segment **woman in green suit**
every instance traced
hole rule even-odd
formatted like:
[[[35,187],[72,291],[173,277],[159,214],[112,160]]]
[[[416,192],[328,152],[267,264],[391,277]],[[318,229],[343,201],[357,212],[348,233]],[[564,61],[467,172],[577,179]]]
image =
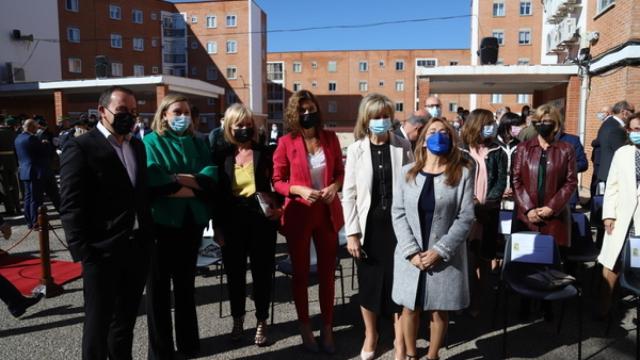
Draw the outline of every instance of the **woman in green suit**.
[[[147,305],[149,337],[149,359],[173,359],[174,353],[170,298],[171,281],[173,283],[174,295],[176,340],[178,352],[187,357],[195,356],[199,351],[199,339],[194,292],[196,258],[203,230],[212,215],[209,206],[217,174],[216,168],[212,163],[206,143],[194,136],[190,115],[190,105],[187,98],[181,95],[170,94],[164,98],[156,112],[152,126],[153,132],[144,138],[147,155],[148,176],[152,197],[152,213],[155,224],[155,244],[147,287]]]

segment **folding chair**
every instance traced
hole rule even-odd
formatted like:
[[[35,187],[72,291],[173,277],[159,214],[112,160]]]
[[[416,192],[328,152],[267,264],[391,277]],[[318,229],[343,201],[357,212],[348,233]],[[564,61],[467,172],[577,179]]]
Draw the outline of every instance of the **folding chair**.
[[[276,272],[280,272],[288,277],[292,277],[293,273],[293,268],[290,256],[288,255],[285,259],[281,260],[276,263],[275,270],[272,277],[272,290],[271,313],[271,323],[273,326],[274,320],[274,313],[276,286],[275,287]],[[309,272],[312,277],[318,274],[317,264],[317,255],[313,241],[311,241],[310,248],[310,267]],[[342,305],[345,305],[345,295],[344,288],[343,269],[340,260],[336,257],[336,271],[340,280]]]
[[[214,233],[211,221],[210,220],[208,227],[204,229],[200,248],[198,252],[198,256],[196,264],[197,268],[208,268],[213,265],[218,272],[219,286],[219,298],[218,302],[219,312],[219,316],[222,317],[222,305],[224,290],[224,283],[223,279],[224,273],[224,267],[222,259],[221,249],[218,244],[213,241],[213,237]]]
[[[558,270],[562,268],[558,248],[552,236],[544,235],[533,232],[521,232],[513,234],[506,242],[499,289],[504,294],[503,353],[503,358],[507,358],[508,293],[509,290],[528,298],[550,301],[564,300],[575,297],[578,301],[578,359],[581,360],[582,316],[582,306],[581,291],[579,287],[572,285],[568,285],[560,289],[546,291],[533,288],[524,281],[527,276],[548,268]],[[558,330],[559,331],[563,313],[561,314]]]
[[[625,244],[623,251],[623,260],[620,271],[620,286],[632,292],[636,297],[636,321],[640,321],[638,319],[640,312],[640,237],[630,237]],[[640,359],[640,332],[639,327],[636,327],[636,359]]]

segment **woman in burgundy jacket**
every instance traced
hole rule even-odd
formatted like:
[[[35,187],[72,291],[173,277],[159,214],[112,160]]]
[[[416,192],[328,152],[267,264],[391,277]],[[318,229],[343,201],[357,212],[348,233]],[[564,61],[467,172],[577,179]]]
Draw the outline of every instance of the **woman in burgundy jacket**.
[[[319,348],[312,331],[308,313],[308,279],[310,260],[310,242],[313,237],[318,259],[317,270],[319,281],[319,297],[323,323],[320,347],[327,353],[335,352],[332,330],[334,291],[334,278],[337,249],[337,233],[344,223],[341,205],[337,194],[343,184],[344,172],[341,148],[335,133],[323,130],[318,103],[312,92],[302,90],[295,93],[290,99],[286,110],[285,119],[289,133],[280,138],[273,157],[274,168],[273,181],[276,191],[286,197],[281,224],[281,232],[286,238],[293,268],[293,294],[304,348],[312,352],[318,352]]]
[[[525,231],[534,231],[553,236],[563,255],[571,244],[571,216],[569,208],[569,201],[577,186],[576,155],[572,145],[562,141],[558,141],[556,136],[560,130],[560,114],[557,108],[550,105],[542,105],[535,110],[532,122],[538,133],[536,137],[518,145],[513,164],[512,177],[516,210],[516,216],[512,225],[512,232]]]

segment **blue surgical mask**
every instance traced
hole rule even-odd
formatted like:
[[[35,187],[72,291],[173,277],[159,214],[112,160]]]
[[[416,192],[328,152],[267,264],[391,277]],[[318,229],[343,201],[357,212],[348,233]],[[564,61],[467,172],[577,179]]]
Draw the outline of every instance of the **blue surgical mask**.
[[[441,115],[441,108],[439,107],[434,106],[430,107],[427,106],[426,108],[429,113],[432,117],[439,118]]]
[[[497,132],[497,126],[494,124],[489,124],[491,125],[487,125],[483,126],[482,134],[482,138],[485,139],[491,138],[496,136]]]
[[[173,121],[169,123],[172,130],[173,130],[178,133],[181,133],[188,129],[191,123],[191,117],[186,115],[181,115],[174,117]]]
[[[425,146],[429,151],[435,155],[444,155],[450,152],[451,146],[451,141],[450,137],[445,133],[437,132],[429,136],[428,136],[425,142]]]
[[[640,132],[632,131],[634,132],[629,132],[629,138],[631,142],[635,145],[640,145]]]
[[[391,121],[390,118],[384,118],[380,119],[370,119],[369,124],[369,129],[372,133],[376,135],[380,135],[386,132],[390,129],[391,125]]]

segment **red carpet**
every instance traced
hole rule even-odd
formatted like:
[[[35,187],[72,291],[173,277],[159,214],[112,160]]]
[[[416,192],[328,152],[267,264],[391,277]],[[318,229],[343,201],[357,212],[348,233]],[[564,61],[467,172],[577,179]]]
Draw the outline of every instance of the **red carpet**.
[[[41,263],[40,258],[6,255],[0,257],[0,274],[9,280],[19,291],[25,295],[30,295],[33,288],[38,285],[41,275]],[[61,285],[77,279],[81,276],[82,270],[81,264],[67,261],[51,260],[51,271],[53,279],[55,283]]]

